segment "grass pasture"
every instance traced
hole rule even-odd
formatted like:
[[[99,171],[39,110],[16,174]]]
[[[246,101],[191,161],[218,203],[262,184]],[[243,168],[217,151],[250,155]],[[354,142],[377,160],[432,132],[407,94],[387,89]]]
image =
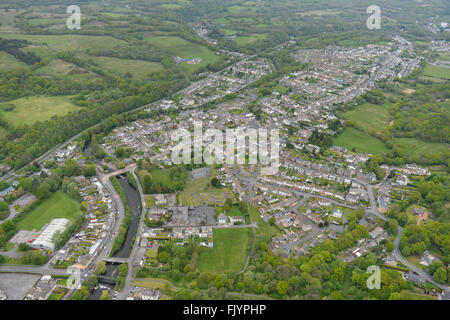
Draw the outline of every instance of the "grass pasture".
[[[44,200],[41,204],[25,215],[18,223],[18,229],[27,230],[39,230],[47,223],[56,218],[61,218],[72,219],[81,209],[79,203],[71,198],[62,191],[58,191],[52,195],[49,199]]]
[[[168,36],[151,36],[144,39],[152,44],[157,46],[173,55],[188,59],[199,58],[204,60],[199,64],[190,65],[186,63],[180,63],[179,65],[182,70],[189,72],[193,72],[199,68],[199,67],[203,67],[210,63],[214,63],[218,61],[219,57],[212,51],[206,47],[198,44],[192,43],[183,39],[178,37]]]
[[[378,105],[367,103],[357,106],[355,109],[344,112],[342,116],[346,120],[352,121],[355,125],[363,131],[368,133],[372,131],[377,133],[381,133],[389,124],[389,104]]]
[[[439,153],[443,153],[448,151],[448,146],[443,143],[431,142],[427,142],[412,138],[397,138],[396,141],[404,150],[408,156],[422,156],[433,155]]]
[[[18,60],[13,56],[5,52],[1,51],[0,52],[0,71],[2,71],[9,70],[26,66],[26,64]]]
[[[214,243],[214,248],[201,248],[198,260],[198,270],[201,272],[213,272],[217,273],[228,272],[239,272],[244,265],[251,242],[251,228],[234,229],[226,228],[224,229],[216,229],[213,231]]]
[[[123,75],[127,73],[130,73],[134,79],[143,80],[147,78],[148,74],[156,71],[160,71],[164,69],[161,63],[144,61],[140,60],[122,59],[110,57],[91,57],[90,59],[100,67],[114,73],[117,73]]]
[[[32,96],[34,97],[22,98],[6,103],[11,103],[15,105],[16,109],[8,112],[0,111],[0,115],[10,122],[15,125],[21,125],[25,124],[30,125],[38,121],[45,121],[49,119],[53,116],[62,116],[74,111],[81,109],[70,102],[70,96]]]
[[[259,40],[264,40],[267,38],[267,34],[253,34],[249,36],[238,36],[234,38],[234,42],[239,46],[245,46],[253,43]]]
[[[82,79],[87,81],[92,80],[99,78],[99,76],[94,73],[90,71],[59,59],[54,59],[44,66],[38,69],[37,72],[40,76],[41,75],[49,76],[53,78],[59,78],[67,76],[77,79]],[[39,55],[38,53],[35,54]]]
[[[0,36],[9,39],[14,39],[27,40],[33,43],[33,47],[37,46],[40,47],[47,47],[54,52],[65,52],[69,51],[73,52],[80,51],[85,51],[90,48],[107,49],[111,49],[119,45],[125,45],[126,42],[107,36],[97,36],[75,35],[36,35],[14,34],[1,34]]]
[[[352,148],[355,148],[357,152],[362,152],[373,153],[373,154],[386,152],[388,149],[384,143],[380,140],[358,130],[351,127],[348,127],[340,134],[333,140],[333,144],[343,147],[347,149],[352,150]]]
[[[450,80],[450,70],[445,68],[443,68],[436,66],[431,65],[427,65],[424,69],[420,78],[426,80],[430,80],[434,82],[442,82]]]

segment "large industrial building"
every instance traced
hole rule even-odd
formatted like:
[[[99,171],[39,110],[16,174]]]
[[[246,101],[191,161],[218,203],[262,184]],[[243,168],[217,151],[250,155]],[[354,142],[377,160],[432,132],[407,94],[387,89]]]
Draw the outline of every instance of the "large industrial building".
[[[52,241],[53,237],[57,231],[61,232],[61,233],[65,231],[68,225],[69,221],[68,219],[61,218],[59,219],[53,219],[50,223],[36,239],[30,246],[34,249],[41,249],[54,251],[55,247],[55,243]]]

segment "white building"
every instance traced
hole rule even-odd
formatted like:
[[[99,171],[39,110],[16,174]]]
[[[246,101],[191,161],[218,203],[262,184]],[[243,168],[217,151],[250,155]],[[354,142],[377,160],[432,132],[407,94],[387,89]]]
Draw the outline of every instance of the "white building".
[[[48,226],[44,230],[36,239],[30,246],[34,249],[40,249],[49,250],[53,251],[55,249],[55,245],[52,239],[57,231],[61,232],[61,233],[65,231],[70,220],[62,218],[60,219],[56,219],[52,220]]]

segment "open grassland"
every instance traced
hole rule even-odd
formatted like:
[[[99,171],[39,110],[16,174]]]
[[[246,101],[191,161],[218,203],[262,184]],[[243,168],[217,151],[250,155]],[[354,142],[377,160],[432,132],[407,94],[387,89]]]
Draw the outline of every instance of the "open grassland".
[[[363,131],[368,133],[371,132],[381,133],[389,124],[389,104],[378,105],[367,103],[363,103],[365,104],[360,105],[353,110],[347,111],[342,115],[345,120],[352,121],[355,125]]]
[[[17,15],[23,12],[25,10],[19,9],[8,9],[8,11],[5,10],[7,9],[0,9],[0,33],[10,33],[17,32],[17,30],[14,26],[14,21]]]
[[[71,198],[62,191],[58,191],[52,195],[49,199],[44,200],[41,204],[25,215],[25,217],[18,222],[18,229],[27,230],[39,230],[46,224],[57,218],[61,218],[72,219],[81,209],[79,203]]]
[[[407,155],[412,156],[417,156],[434,154],[441,153],[448,151],[448,145],[443,143],[427,142],[412,138],[397,138],[396,141],[399,146],[403,148]]]
[[[340,10],[334,9],[329,9],[325,10],[315,10],[300,12],[299,12],[295,15],[302,16],[321,16],[334,15],[338,15],[342,13],[344,13],[345,12]]]
[[[427,65],[424,69],[420,78],[426,80],[430,80],[436,82],[442,82],[450,80],[450,70],[446,68],[443,68],[431,65]]]
[[[8,70],[22,67],[26,66],[26,64],[18,60],[14,57],[6,52],[0,51],[0,71]]]
[[[49,96],[32,96],[34,97],[22,98],[6,103],[7,104],[13,103],[16,108],[12,111],[6,112],[4,111],[0,111],[0,115],[10,122],[15,125],[32,124],[38,121],[44,121],[49,119],[53,116],[62,116],[67,114],[70,112],[79,110],[80,108],[70,102],[70,96],[57,96],[53,97]]]
[[[239,46],[245,46],[249,44],[251,44],[259,40],[263,40],[267,38],[267,34],[253,34],[249,36],[238,36],[234,38],[235,43]]]
[[[189,42],[183,39],[178,37],[168,36],[151,36],[144,39],[152,44],[157,46],[173,55],[188,59],[200,58],[204,61],[198,64],[190,65],[184,62],[179,64],[182,69],[189,72],[193,72],[199,68],[205,66],[210,63],[214,63],[218,61],[219,57],[212,51],[206,47],[201,45]]]
[[[157,71],[163,70],[164,68],[161,63],[138,60],[122,59],[110,57],[92,57],[91,60],[102,68],[114,73],[122,75],[130,73],[134,79],[143,80],[147,78],[148,74]]]
[[[334,144],[345,148],[351,150],[355,148],[357,152],[362,152],[373,153],[373,154],[386,152],[388,149],[384,143],[380,140],[351,127],[348,127],[332,141]]]
[[[107,36],[96,36],[74,35],[36,35],[14,34],[1,34],[0,37],[11,39],[27,40],[33,43],[33,46],[46,47],[55,52],[64,52],[69,51],[73,52],[80,51],[85,51],[88,49],[111,49],[119,45],[126,45],[125,41],[120,40]]]
[[[69,76],[73,79],[80,80],[84,80],[86,81],[98,79],[99,77],[98,75],[84,68],[81,68],[71,63],[66,62],[59,59],[54,59],[44,66],[36,70],[37,74],[40,75],[49,76],[53,78],[59,78]],[[39,55],[38,53],[35,54]]]
[[[238,272],[244,265],[250,245],[251,239],[251,228],[235,229],[231,229],[216,229],[213,231],[214,235],[214,248],[201,248],[198,260],[198,270],[201,272],[213,272],[217,273],[226,272]]]
[[[26,66],[26,64],[21,61],[18,60],[14,57],[6,52],[0,51],[0,71],[9,70]]]

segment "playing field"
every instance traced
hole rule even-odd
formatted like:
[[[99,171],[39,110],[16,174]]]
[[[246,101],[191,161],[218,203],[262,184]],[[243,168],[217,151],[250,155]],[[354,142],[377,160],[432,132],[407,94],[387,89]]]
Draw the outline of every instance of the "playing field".
[[[56,218],[61,218],[72,219],[81,209],[79,203],[71,198],[62,191],[58,191],[52,195],[49,199],[44,200],[40,205],[35,208],[19,221],[18,225],[18,229],[27,230],[39,230],[46,224]]]
[[[213,272],[217,273],[224,272],[238,272],[244,265],[251,242],[251,228],[235,229],[214,229],[214,248],[201,248],[198,260],[198,270],[201,272]]]
[[[349,150],[352,150],[352,148],[355,148],[357,152],[378,153],[386,152],[388,149],[384,143],[380,140],[362,132],[353,128],[348,127],[340,134],[333,140],[333,144],[343,147]]]

